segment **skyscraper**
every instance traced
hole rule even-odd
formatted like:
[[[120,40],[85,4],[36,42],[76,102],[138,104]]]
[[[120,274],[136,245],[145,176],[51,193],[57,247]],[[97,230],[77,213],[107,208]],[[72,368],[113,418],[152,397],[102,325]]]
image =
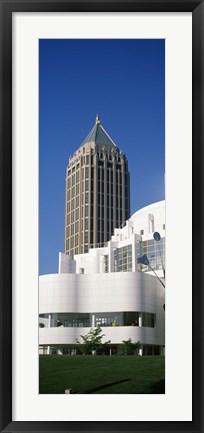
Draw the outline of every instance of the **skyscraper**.
[[[88,252],[89,248],[103,246],[105,242],[109,240],[114,232],[114,228],[121,227],[130,215],[130,187],[128,167],[128,162],[126,157],[118,148],[101,124],[98,114],[93,127],[79,148],[69,160],[66,175],[65,223],[65,253],[71,255]]]

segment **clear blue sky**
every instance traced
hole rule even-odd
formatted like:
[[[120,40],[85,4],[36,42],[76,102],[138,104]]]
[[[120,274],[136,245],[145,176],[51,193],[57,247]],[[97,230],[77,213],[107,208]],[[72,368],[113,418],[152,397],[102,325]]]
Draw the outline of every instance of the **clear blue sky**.
[[[40,124],[39,137],[39,166],[40,170],[39,189],[39,274],[54,273],[58,271],[58,252],[64,249],[65,173],[69,158],[80,146],[94,124],[98,112],[102,125],[117,145],[127,156],[129,163],[131,195],[131,214],[142,207],[157,201],[164,199],[165,117],[165,40],[106,40],[39,40],[39,120]]]

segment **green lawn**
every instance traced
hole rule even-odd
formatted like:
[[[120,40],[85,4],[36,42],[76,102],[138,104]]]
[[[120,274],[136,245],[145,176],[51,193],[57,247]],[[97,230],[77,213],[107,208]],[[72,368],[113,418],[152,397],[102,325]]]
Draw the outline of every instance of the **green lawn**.
[[[40,394],[64,394],[65,388],[71,388],[73,393],[82,394],[151,394],[161,394],[165,393],[165,387],[164,383],[165,373],[165,358],[161,356],[87,356],[39,355],[39,390]]]

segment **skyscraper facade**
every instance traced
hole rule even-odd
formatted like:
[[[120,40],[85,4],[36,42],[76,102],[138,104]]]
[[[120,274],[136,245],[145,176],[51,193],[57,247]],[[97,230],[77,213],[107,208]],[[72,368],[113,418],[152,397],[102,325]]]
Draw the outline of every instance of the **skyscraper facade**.
[[[69,162],[66,173],[65,225],[65,253],[71,255],[85,253],[91,248],[103,246],[109,240],[114,232],[114,228],[120,228],[130,216],[130,181],[127,158],[118,148],[101,124],[97,114],[94,126],[82,144],[72,157],[69,158]]]

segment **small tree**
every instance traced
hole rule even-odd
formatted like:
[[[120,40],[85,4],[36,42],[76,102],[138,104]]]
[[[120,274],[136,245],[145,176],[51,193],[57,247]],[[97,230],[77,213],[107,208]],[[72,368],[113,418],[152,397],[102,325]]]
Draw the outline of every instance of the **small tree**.
[[[81,344],[79,340],[76,340],[78,344],[79,344],[82,346],[82,350],[85,355],[91,354],[94,352],[98,353],[100,349],[102,349],[104,345],[101,343],[102,339],[105,334],[101,334],[102,330],[100,327],[96,327],[98,328],[91,329],[86,336],[81,335],[83,342]],[[108,343],[103,343],[106,344]]]
[[[121,345],[120,346],[118,354],[121,355],[131,355],[138,354],[138,350],[141,348],[141,344],[140,341],[138,341],[134,343],[130,337],[128,340],[123,340]]]

